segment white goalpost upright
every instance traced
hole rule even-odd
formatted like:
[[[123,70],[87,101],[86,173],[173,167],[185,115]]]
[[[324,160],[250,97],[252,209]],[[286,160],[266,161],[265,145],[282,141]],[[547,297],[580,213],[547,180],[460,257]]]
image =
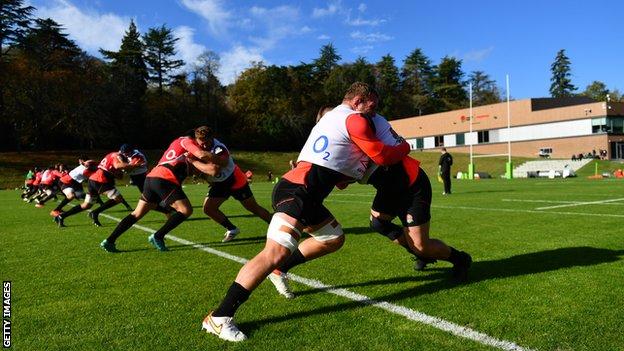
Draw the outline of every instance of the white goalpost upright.
[[[470,142],[469,146],[470,154],[470,159],[468,167],[468,179],[474,179],[475,171],[475,166],[474,159],[477,158],[494,157],[507,156],[507,160],[505,170],[505,179],[513,179],[513,164],[511,160],[511,132],[510,125],[511,127],[510,98],[510,90],[509,75],[506,75],[506,89],[507,111],[507,152],[498,154],[484,154],[474,155],[473,148],[475,139],[473,135],[473,90],[472,83],[469,84],[469,96],[470,100],[469,105],[469,128]],[[477,139],[476,138],[478,144],[478,137]]]

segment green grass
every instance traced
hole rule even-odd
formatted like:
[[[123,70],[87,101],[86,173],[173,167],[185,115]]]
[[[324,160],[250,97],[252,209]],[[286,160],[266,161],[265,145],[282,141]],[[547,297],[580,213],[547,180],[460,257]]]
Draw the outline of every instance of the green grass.
[[[432,235],[457,248],[470,252],[475,260],[469,285],[455,286],[448,283],[449,263],[441,262],[422,273],[413,271],[413,262],[404,251],[368,229],[368,211],[373,193],[370,187],[355,185],[344,191],[335,191],[325,203],[340,221],[348,239],[341,251],[292,269],[292,273],[435,316],[526,347],[539,350],[619,350],[624,344],[622,328],[624,285],[624,242],[622,238],[622,202],[599,203],[539,210],[535,208],[566,204],[562,202],[526,202],[530,201],[599,201],[624,197],[624,182],[615,179],[592,181],[580,177],[566,180],[506,180],[454,181],[452,196],[442,197],[440,183],[434,182]],[[84,213],[65,220],[68,228],[56,228],[48,215],[50,208],[37,209],[20,201],[16,191],[1,191],[0,278],[13,281],[13,346],[15,350],[485,350],[494,349],[378,309],[293,282],[298,298],[286,301],[265,281],[237,313],[237,323],[251,338],[240,344],[229,344],[199,331],[202,318],[218,304],[240,268],[241,264],[168,240],[171,252],[159,253],[147,243],[148,233],[133,228],[118,240],[119,254],[109,254],[97,247],[117,223],[102,217],[104,228],[93,227]],[[195,206],[195,214],[171,234],[240,257],[251,258],[264,246],[266,224],[246,212],[234,199],[224,203],[223,209],[242,230],[241,236],[231,243],[219,242],[225,230],[203,216],[200,206],[207,188],[202,185],[188,185],[185,190]],[[266,182],[251,184],[258,201],[269,209],[272,185]],[[147,215],[139,224],[156,230],[164,221],[159,213]],[[134,187],[122,187],[123,194],[133,202],[139,197]],[[105,213],[121,218],[128,213],[115,207]]]

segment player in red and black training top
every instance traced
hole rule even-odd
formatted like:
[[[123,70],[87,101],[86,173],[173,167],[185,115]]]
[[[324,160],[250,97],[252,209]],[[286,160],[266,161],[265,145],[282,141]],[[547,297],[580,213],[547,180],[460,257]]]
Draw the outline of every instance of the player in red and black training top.
[[[98,214],[103,211],[125,201],[119,191],[115,186],[115,179],[122,176],[121,171],[130,166],[126,157],[116,151],[108,154],[103,158],[97,167],[97,170],[89,177],[88,184],[88,192],[83,203],[79,206],[76,206],[66,212],[57,215],[54,219],[59,227],[64,227],[64,220],[68,217],[91,208],[97,202],[97,198],[102,194],[105,194],[109,200],[92,212],[89,215],[96,226],[101,226],[98,219]]]
[[[121,221],[109,236],[99,245],[108,252],[118,252],[115,244],[117,239],[121,235],[151,210],[155,209],[160,203],[174,208],[175,212],[171,213],[163,226],[148,238],[148,241],[160,251],[168,251],[164,241],[165,235],[176,227],[192,214],[192,206],[182,188],[182,183],[192,170],[196,169],[209,175],[215,175],[219,170],[219,166],[214,163],[214,155],[205,150],[207,140],[212,139],[212,130],[204,125],[194,130],[193,136],[185,136],[178,138],[171,143],[159,161],[157,166],[147,175],[143,192],[135,210]]]

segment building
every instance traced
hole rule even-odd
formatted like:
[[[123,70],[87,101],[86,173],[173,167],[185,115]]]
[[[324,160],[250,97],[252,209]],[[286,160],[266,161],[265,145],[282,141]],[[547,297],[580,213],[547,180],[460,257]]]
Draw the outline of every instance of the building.
[[[536,157],[571,158],[573,154],[585,154],[606,149],[608,159],[624,159],[624,103],[608,102],[599,102],[583,97],[570,98],[539,98],[511,101],[509,105],[511,127],[508,130],[507,107],[506,102],[473,108],[472,131],[471,126],[470,109],[464,109],[391,121],[393,128],[408,141],[413,149],[425,150],[446,147],[451,152],[468,153],[472,143],[474,154],[506,154],[510,138],[512,156]]]

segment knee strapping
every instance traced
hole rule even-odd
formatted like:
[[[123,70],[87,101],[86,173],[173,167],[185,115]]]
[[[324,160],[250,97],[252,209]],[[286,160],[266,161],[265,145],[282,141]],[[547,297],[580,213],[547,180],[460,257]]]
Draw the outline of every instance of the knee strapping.
[[[403,229],[399,226],[387,220],[384,220],[371,216],[370,223],[370,227],[379,233],[387,237],[391,240],[395,240],[399,238],[403,233]]]
[[[272,240],[276,242],[280,245],[287,248],[291,253],[295,251],[298,246],[298,240],[289,233],[286,228],[288,228],[295,232],[299,237],[301,234],[294,226],[286,221],[282,218],[278,216],[273,216],[269,225],[267,233],[267,238]]]
[[[344,235],[341,225],[337,221],[333,220],[333,221],[329,223],[317,230],[309,234],[316,240],[322,242],[336,239]]]

